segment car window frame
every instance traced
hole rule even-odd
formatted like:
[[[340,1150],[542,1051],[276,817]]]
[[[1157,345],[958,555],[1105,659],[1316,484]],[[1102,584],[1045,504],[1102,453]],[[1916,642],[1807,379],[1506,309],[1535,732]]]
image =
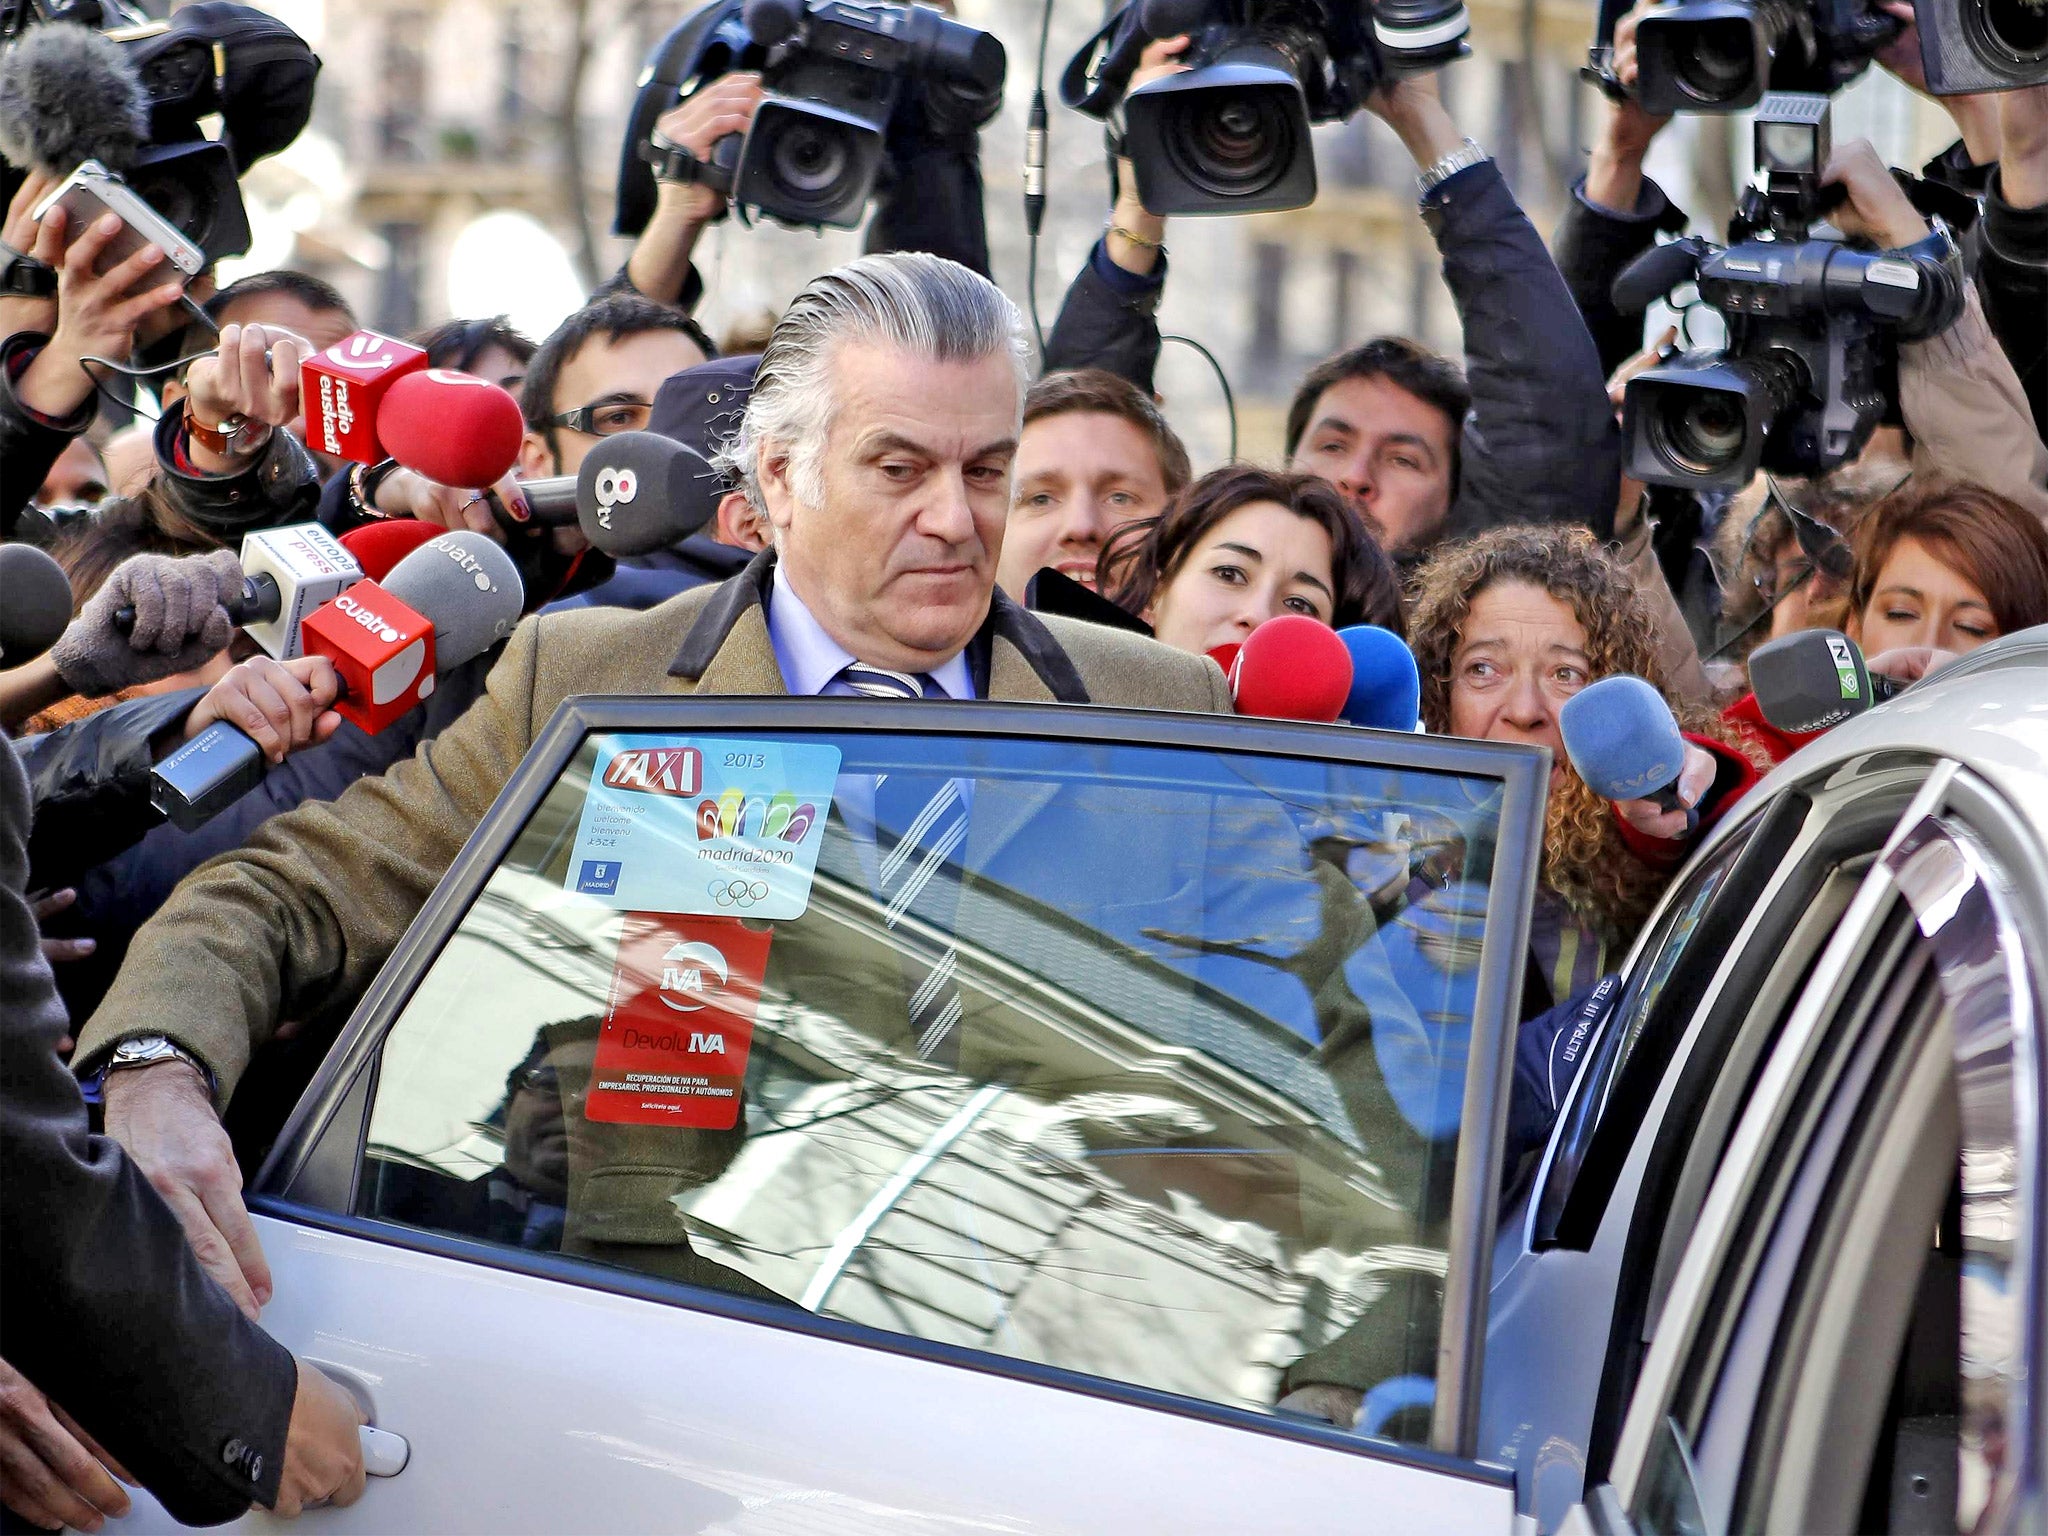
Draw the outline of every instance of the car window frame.
[[[1725,1266],[1738,1260],[1763,1148],[1772,1144],[1838,1008],[1856,997],[1861,955],[1902,911],[1920,936],[1936,940],[1934,976],[1945,991],[1952,954],[1927,927],[1929,911],[1940,912],[1944,893],[1927,894],[1896,873],[1929,823],[1953,820],[2005,876],[1983,880],[2025,913],[2034,933],[2048,931],[2048,854],[2039,835],[1990,786],[1951,759],[1942,762],[1898,822],[1821,962],[1827,974],[1812,1003],[1795,1008],[1766,1068],[1768,1097],[1752,1101],[1715,1181],[1716,1189],[1686,1257],[1688,1316],[1665,1316],[1630,1403],[1612,1462],[1612,1481],[1589,1493],[1588,1507],[1631,1507],[1639,1493],[1654,1433],[1692,1383],[1701,1380],[1694,1355],[1715,1342],[1697,1327],[1701,1297],[1718,1290]],[[2021,1378],[2039,1381],[2047,1333],[2040,1321],[2048,1284],[2040,1259],[2048,1184],[2040,1168],[2044,1054],[2036,1018],[2014,1078],[2029,1090],[2022,1107],[2022,1178],[2023,1246],[2014,1288],[2023,1329],[2019,1353]],[[2039,1409],[2023,1399],[2007,1440],[2015,1449],[2016,1471],[2006,1485],[2024,1490],[2038,1483],[2041,1464]],[[2031,987],[2035,1012],[2048,992],[2048,968],[2035,948],[2012,939],[2007,964]],[[2022,867],[2027,878],[2013,882],[2008,871]]]
[[[411,1227],[353,1215],[383,1040],[501,861],[590,734],[617,731],[722,734],[787,731],[842,735],[941,735],[1113,742],[1497,779],[1502,797],[1483,948],[1476,978],[1472,1040],[1446,1240],[1448,1257],[1430,1450],[1468,1461],[1476,1448],[1491,1253],[1521,991],[1541,845],[1550,760],[1547,750],[1512,744],[1208,714],[989,702],[582,695],[562,701],[378,972],[287,1121],[252,1184],[252,1206],[294,1221],[372,1229],[382,1238]],[[855,1337],[860,1341],[936,1358],[945,1346],[802,1313],[748,1305],[737,1315]],[[1095,1383],[1114,1396],[1170,1396],[1053,1367],[1033,1367],[1032,1378]],[[652,1280],[661,1300],[722,1312],[718,1292]],[[988,1369],[1018,1363],[964,1349],[957,1363]],[[585,1284],[595,1266],[564,1259],[563,1276]],[[507,1252],[497,1267],[523,1269],[526,1256]],[[1173,1398],[1183,1409],[1237,1409]],[[1268,1430],[1288,1420],[1247,1415]]]

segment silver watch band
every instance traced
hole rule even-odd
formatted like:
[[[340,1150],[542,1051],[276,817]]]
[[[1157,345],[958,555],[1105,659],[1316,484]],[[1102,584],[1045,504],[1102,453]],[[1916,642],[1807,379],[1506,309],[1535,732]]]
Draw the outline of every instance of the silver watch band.
[[[1422,171],[1417,178],[1418,195],[1424,197],[1455,174],[1490,158],[1479,144],[1468,137],[1458,147],[1440,158]]]

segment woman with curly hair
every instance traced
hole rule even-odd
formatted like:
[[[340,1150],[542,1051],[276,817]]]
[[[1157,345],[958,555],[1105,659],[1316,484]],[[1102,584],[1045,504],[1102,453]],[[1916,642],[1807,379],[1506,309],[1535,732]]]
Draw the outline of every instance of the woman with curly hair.
[[[1511,526],[1442,550],[1418,572],[1410,612],[1410,640],[1421,673],[1423,722],[1430,732],[1547,746],[1553,754],[1540,885],[1532,934],[1533,997],[1549,1005],[1580,993],[1619,959],[1690,846],[1684,811],[1665,811],[1652,801],[1607,802],[1579,777],[1564,750],[1558,718],[1565,701],[1594,681],[1621,673],[1642,677],[1664,694],[1690,743],[1679,792],[1689,805],[1705,805],[1709,821],[1757,780],[1756,765],[1717,716],[1672,697],[1660,670],[1653,617],[1626,573],[1583,528]]]
[[[1304,614],[1336,629],[1364,622],[1403,631],[1399,585],[1390,558],[1336,490],[1319,477],[1236,462],[1205,474],[1175,496],[1160,515],[1127,524],[1113,535],[1098,559],[1098,589],[1152,627],[1159,641],[1197,654],[1243,640],[1258,625],[1281,614]]]

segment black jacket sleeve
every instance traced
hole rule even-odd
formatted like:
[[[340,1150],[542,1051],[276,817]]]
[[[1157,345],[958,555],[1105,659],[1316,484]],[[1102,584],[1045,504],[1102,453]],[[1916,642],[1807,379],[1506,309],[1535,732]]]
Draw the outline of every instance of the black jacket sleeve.
[[[1590,527],[1601,538],[1611,537],[1621,464],[1620,439],[1596,348],[1562,276],[1492,160],[1462,170],[1431,191],[1422,212],[1442,255],[1443,273],[1461,321],[1471,408],[1463,430],[1458,487],[1445,535],[1455,539],[1509,523],[1574,523]]]
[[[1098,240],[1066,295],[1046,343],[1044,366],[1046,372],[1098,367],[1125,378],[1149,395],[1156,393],[1153,381],[1162,343],[1156,316],[1168,269],[1164,253],[1150,274],[1132,274],[1109,261],[1103,241]]]
[[[34,813],[29,841],[29,889],[57,888],[138,842],[162,819],[149,805],[150,776],[157,738],[180,724],[207,690],[194,688],[129,700],[17,744],[16,751],[30,782]]]
[[[435,693],[409,713],[374,736],[347,722],[327,742],[297,752],[269,771],[253,789],[202,826],[188,832],[158,818],[139,840],[109,848],[95,868],[69,859],[61,876],[44,878],[38,865],[38,884],[75,884],[78,902],[52,922],[53,934],[90,937],[97,941],[93,955],[66,964],[57,978],[70,1013],[82,1019],[95,1009],[111,985],[136,931],[158,910],[185,876],[209,859],[242,846],[268,819],[306,803],[333,801],[358,779],[383,773],[460,716],[481,694],[492,664],[503,651],[499,645],[439,678]],[[138,700],[122,709],[154,701]]]
[[[30,794],[11,747],[0,741],[0,1169],[0,1295],[0,1354],[71,1414],[181,1522],[218,1524],[276,1496],[298,1377],[293,1356],[245,1317],[196,1260],[174,1215],[112,1140],[91,1134],[79,1088],[53,1050],[66,1022],[23,890]]]
[[[1610,297],[1613,280],[1628,263],[1653,244],[1658,233],[1678,234],[1685,228],[1686,217],[1654,182],[1644,177],[1636,208],[1625,215],[1587,200],[1584,176],[1574,186],[1553,234],[1554,260],[1596,345],[1604,378],[1642,348],[1643,315],[1619,313]]]
[[[242,532],[312,520],[321,497],[318,463],[290,431],[275,430],[247,468],[229,475],[204,475],[177,468],[176,446],[183,422],[182,410],[166,410],[158,422],[154,438],[158,471],[157,484],[177,511],[230,544],[238,545]]]
[[[2000,177],[1993,175],[1984,199],[1983,213],[1976,230],[1977,256],[1976,279],[1988,323],[2012,364],[2026,393],[2037,429],[2048,438],[2048,207],[2016,208],[2004,199]]]
[[[22,331],[0,344],[0,540],[14,537],[19,516],[37,492],[59,455],[95,420],[97,397],[90,398],[70,417],[58,422],[42,417],[21,403],[15,392],[15,381],[34,353],[47,342],[48,336]]]

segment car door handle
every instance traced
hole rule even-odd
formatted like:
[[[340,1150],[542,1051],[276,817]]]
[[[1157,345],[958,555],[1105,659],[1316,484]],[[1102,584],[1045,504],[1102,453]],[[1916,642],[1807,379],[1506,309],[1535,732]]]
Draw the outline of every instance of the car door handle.
[[[394,1477],[404,1470],[409,1461],[410,1447],[405,1438],[388,1430],[366,1424],[359,1426],[360,1445],[367,1475],[371,1477]]]

